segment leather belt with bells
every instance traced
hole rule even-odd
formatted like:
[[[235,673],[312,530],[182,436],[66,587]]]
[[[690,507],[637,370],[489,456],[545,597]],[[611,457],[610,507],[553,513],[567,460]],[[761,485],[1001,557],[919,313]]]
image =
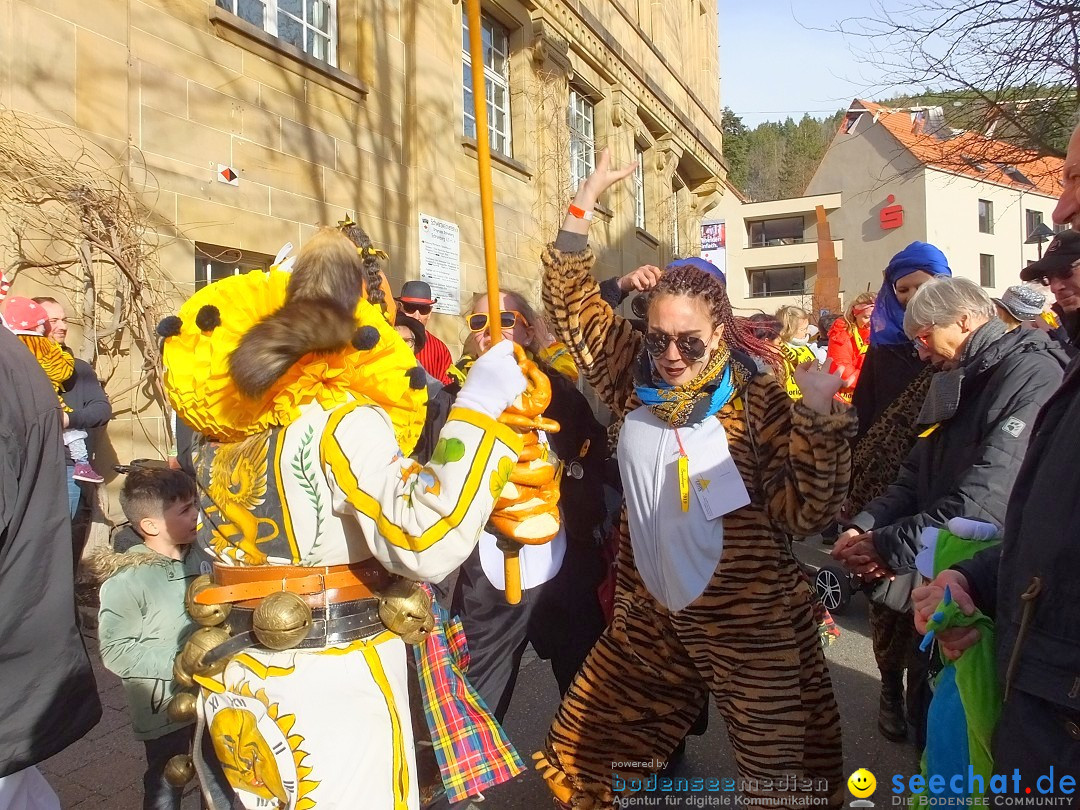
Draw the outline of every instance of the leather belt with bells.
[[[320,649],[373,636],[387,629],[380,618],[378,599],[363,599],[355,601],[331,604],[327,607],[313,609],[311,627],[306,637],[290,649]],[[236,607],[229,613],[228,624],[232,634],[229,640],[209,651],[203,658],[207,665],[232,656],[260,643],[253,629],[254,609]]]
[[[323,606],[327,603],[348,602],[377,596],[377,591],[391,583],[391,575],[377,562],[370,562],[318,567],[292,566],[227,566],[215,563],[213,577],[215,584],[199,592],[195,601],[203,605],[234,603],[237,607],[256,608],[261,599],[277,592],[286,591],[303,597],[313,609]]]

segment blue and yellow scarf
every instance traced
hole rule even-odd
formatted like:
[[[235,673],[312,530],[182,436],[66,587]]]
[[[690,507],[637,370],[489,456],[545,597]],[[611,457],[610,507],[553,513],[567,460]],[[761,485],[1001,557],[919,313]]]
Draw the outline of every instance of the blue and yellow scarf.
[[[744,381],[743,374],[735,375],[730,352],[725,343],[721,343],[710,358],[704,369],[692,381],[680,386],[671,386],[661,379],[650,356],[643,349],[635,369],[635,390],[639,399],[657,418],[674,427],[695,424],[716,413],[725,405],[732,400]]]

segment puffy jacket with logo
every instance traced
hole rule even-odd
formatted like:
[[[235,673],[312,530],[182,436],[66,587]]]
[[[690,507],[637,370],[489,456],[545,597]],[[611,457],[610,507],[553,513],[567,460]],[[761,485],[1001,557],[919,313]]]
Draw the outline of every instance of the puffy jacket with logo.
[[[166,707],[174,693],[173,668],[174,659],[195,627],[185,609],[184,597],[188,585],[199,573],[199,554],[190,550],[183,561],[172,560],[139,543],[122,554],[108,554],[95,560],[96,568],[109,576],[100,588],[99,641],[102,660],[108,669],[122,678],[136,738],[140,740],[156,739],[188,724],[171,724],[166,715]]]
[[[1068,358],[1058,345],[1039,330],[1017,329],[994,341],[968,363],[956,414],[946,421],[926,428],[905,461],[894,483],[879,497],[869,503],[850,523],[866,532],[872,529],[875,548],[887,567],[897,572],[913,565],[923,527],[943,525],[951,517],[964,516],[1003,525],[1006,507],[1040,408],[1058,387]]]
[[[976,606],[996,620],[998,669],[1007,702],[1015,690],[1047,700],[1080,717],[1080,508],[1080,467],[1076,462],[1080,441],[1080,357],[1070,367],[1064,381],[1043,408],[1033,426],[1029,447],[1013,488],[1004,525],[1003,543],[953,567],[967,575]]]

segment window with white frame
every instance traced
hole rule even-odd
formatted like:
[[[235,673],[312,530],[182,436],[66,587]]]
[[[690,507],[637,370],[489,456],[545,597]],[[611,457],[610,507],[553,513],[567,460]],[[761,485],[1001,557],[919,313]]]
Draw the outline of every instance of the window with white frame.
[[[567,114],[570,137],[571,190],[575,193],[579,185],[593,172],[595,165],[595,144],[594,131],[595,109],[593,103],[578,89],[571,87]]]
[[[640,147],[636,149],[636,166],[634,170],[633,177],[635,204],[635,226],[642,230],[646,230],[645,196],[644,164],[645,160],[644,152]]]
[[[209,284],[230,276],[242,274],[254,270],[268,271],[274,260],[273,256],[250,251],[203,243],[195,242],[195,289],[198,290]]]
[[[482,15],[481,22],[489,139],[491,150],[512,157],[509,67],[509,32],[487,15]],[[476,123],[474,112],[468,21],[463,11],[462,20],[462,72],[464,107],[463,131],[466,137],[476,138]]]
[[[336,65],[336,0],[216,0],[216,5],[236,15],[266,32],[294,46],[311,56]]]

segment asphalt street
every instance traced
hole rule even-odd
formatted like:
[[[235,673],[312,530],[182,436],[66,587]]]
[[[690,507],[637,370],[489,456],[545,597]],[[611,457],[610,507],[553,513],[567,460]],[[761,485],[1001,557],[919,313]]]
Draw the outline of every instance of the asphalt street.
[[[141,806],[141,780],[144,764],[142,745],[131,737],[121,684],[115,676],[103,669],[97,656],[93,611],[85,608],[87,638],[104,708],[103,720],[86,737],[43,764],[41,769],[60,796],[63,810],[135,810]],[[887,742],[876,730],[878,680],[871,649],[865,596],[857,595],[845,613],[835,616],[843,634],[826,652],[841,712],[846,774],[862,767],[872,771],[881,785],[895,773],[910,775],[917,772],[918,764],[913,746]],[[539,748],[558,703],[558,692],[548,664],[536,658],[528,651],[507,718],[506,730],[526,761]],[[722,723],[713,709],[707,734],[690,738],[685,759],[668,773],[673,777],[717,779],[738,777]],[[552,807],[547,790],[537,774],[529,771],[490,792],[478,810],[538,810]],[[701,803],[701,794],[662,796],[651,795],[625,806],[694,807],[725,806]],[[828,559],[812,544],[799,549],[800,559],[817,564]],[[188,789],[182,810],[197,810],[199,803],[194,790]],[[879,787],[877,806],[884,807],[884,796]]]

